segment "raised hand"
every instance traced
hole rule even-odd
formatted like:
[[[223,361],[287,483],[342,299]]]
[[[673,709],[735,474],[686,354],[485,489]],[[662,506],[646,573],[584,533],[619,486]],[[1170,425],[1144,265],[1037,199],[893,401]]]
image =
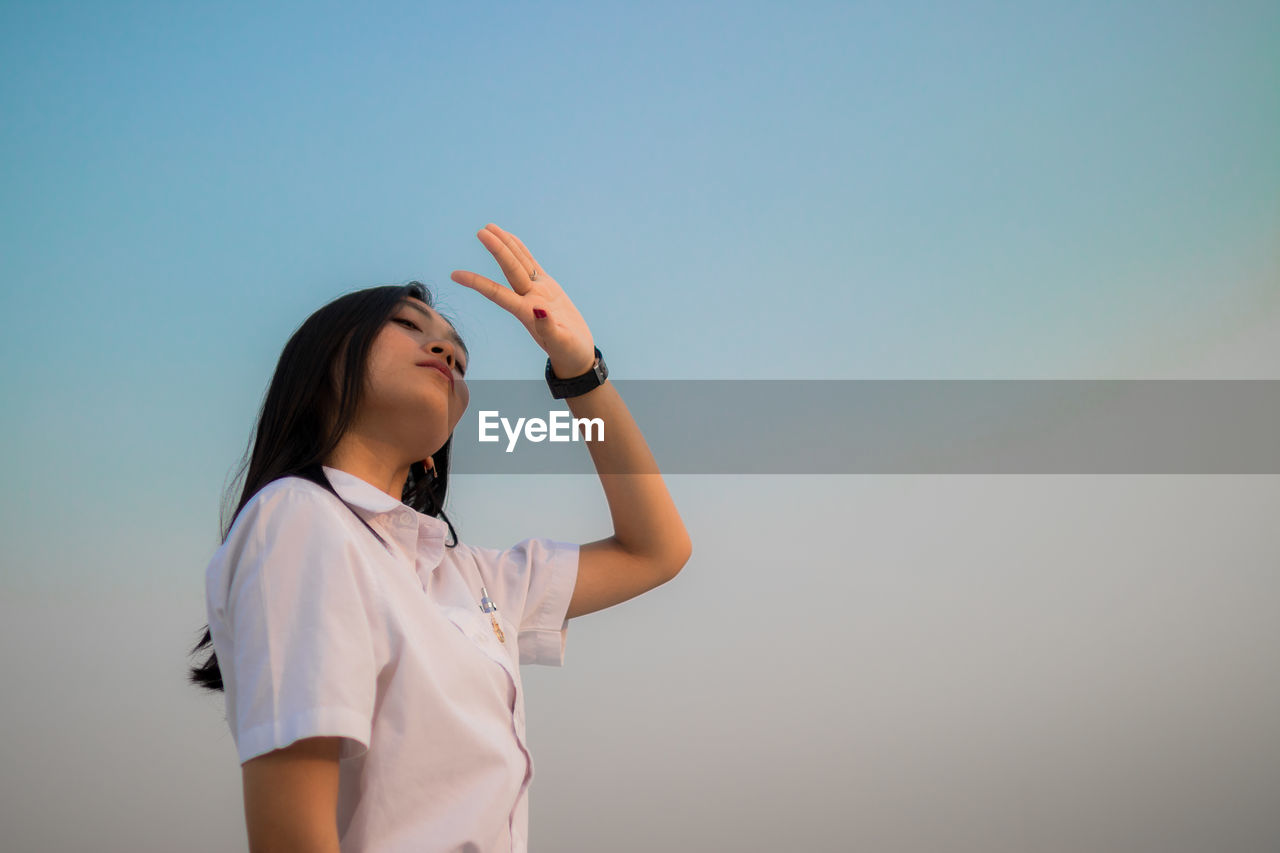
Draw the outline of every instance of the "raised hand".
[[[553,370],[561,379],[577,376],[590,370],[595,360],[593,339],[586,322],[558,283],[545,272],[519,238],[491,223],[476,234],[483,245],[493,254],[509,283],[510,288],[472,271],[454,270],[450,276],[453,281],[478,292],[516,317],[550,358]]]

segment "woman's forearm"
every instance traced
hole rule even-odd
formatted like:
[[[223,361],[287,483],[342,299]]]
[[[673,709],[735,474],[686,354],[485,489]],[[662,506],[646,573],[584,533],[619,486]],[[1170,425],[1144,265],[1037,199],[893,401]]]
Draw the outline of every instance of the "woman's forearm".
[[[627,551],[673,573],[686,563],[691,553],[691,541],[644,437],[613,383],[608,381],[587,393],[565,400],[574,418],[600,418],[605,425],[604,440],[586,442],[599,476],[610,509],[616,541]]]

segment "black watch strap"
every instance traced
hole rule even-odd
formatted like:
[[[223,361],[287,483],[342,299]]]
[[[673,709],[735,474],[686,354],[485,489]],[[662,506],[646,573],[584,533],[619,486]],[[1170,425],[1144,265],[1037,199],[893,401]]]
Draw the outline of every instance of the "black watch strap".
[[[554,399],[562,399],[581,395],[603,384],[607,378],[608,370],[600,351],[597,346],[594,351],[596,359],[592,369],[581,375],[567,379],[561,379],[556,377],[549,357],[545,371],[545,377]]]

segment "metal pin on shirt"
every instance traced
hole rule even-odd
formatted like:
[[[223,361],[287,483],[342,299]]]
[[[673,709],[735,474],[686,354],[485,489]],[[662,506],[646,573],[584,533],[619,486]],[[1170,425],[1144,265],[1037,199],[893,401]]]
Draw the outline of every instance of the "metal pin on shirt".
[[[481,586],[482,596],[480,606],[483,612],[489,614],[494,631],[499,641],[505,644],[505,639],[495,615],[497,608],[493,601],[489,598],[486,587]]]

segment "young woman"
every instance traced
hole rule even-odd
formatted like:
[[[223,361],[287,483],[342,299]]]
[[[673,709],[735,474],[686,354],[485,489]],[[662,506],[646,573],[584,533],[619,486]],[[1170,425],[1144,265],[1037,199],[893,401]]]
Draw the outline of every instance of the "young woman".
[[[464,270],[450,276],[514,315],[548,354],[547,382],[576,418],[602,418],[608,441],[587,442],[612,516],[614,535],[581,545],[534,538],[502,550],[462,545],[444,512],[451,436],[468,403],[466,347],[419,283],[347,294],[314,312],[285,345],[262,407],[240,501],[206,574],[208,629],[193,653],[212,644],[213,651],[190,679],[209,690],[224,690],[228,720],[242,766],[247,830],[251,850],[408,851],[526,851],[527,793],[534,769],[526,745],[520,663],[562,664],[568,619],[628,600],[673,578],[692,554],[690,539],[640,432],[611,382],[587,325],[568,297],[515,236],[490,223],[477,236],[497,260],[510,286]]]

